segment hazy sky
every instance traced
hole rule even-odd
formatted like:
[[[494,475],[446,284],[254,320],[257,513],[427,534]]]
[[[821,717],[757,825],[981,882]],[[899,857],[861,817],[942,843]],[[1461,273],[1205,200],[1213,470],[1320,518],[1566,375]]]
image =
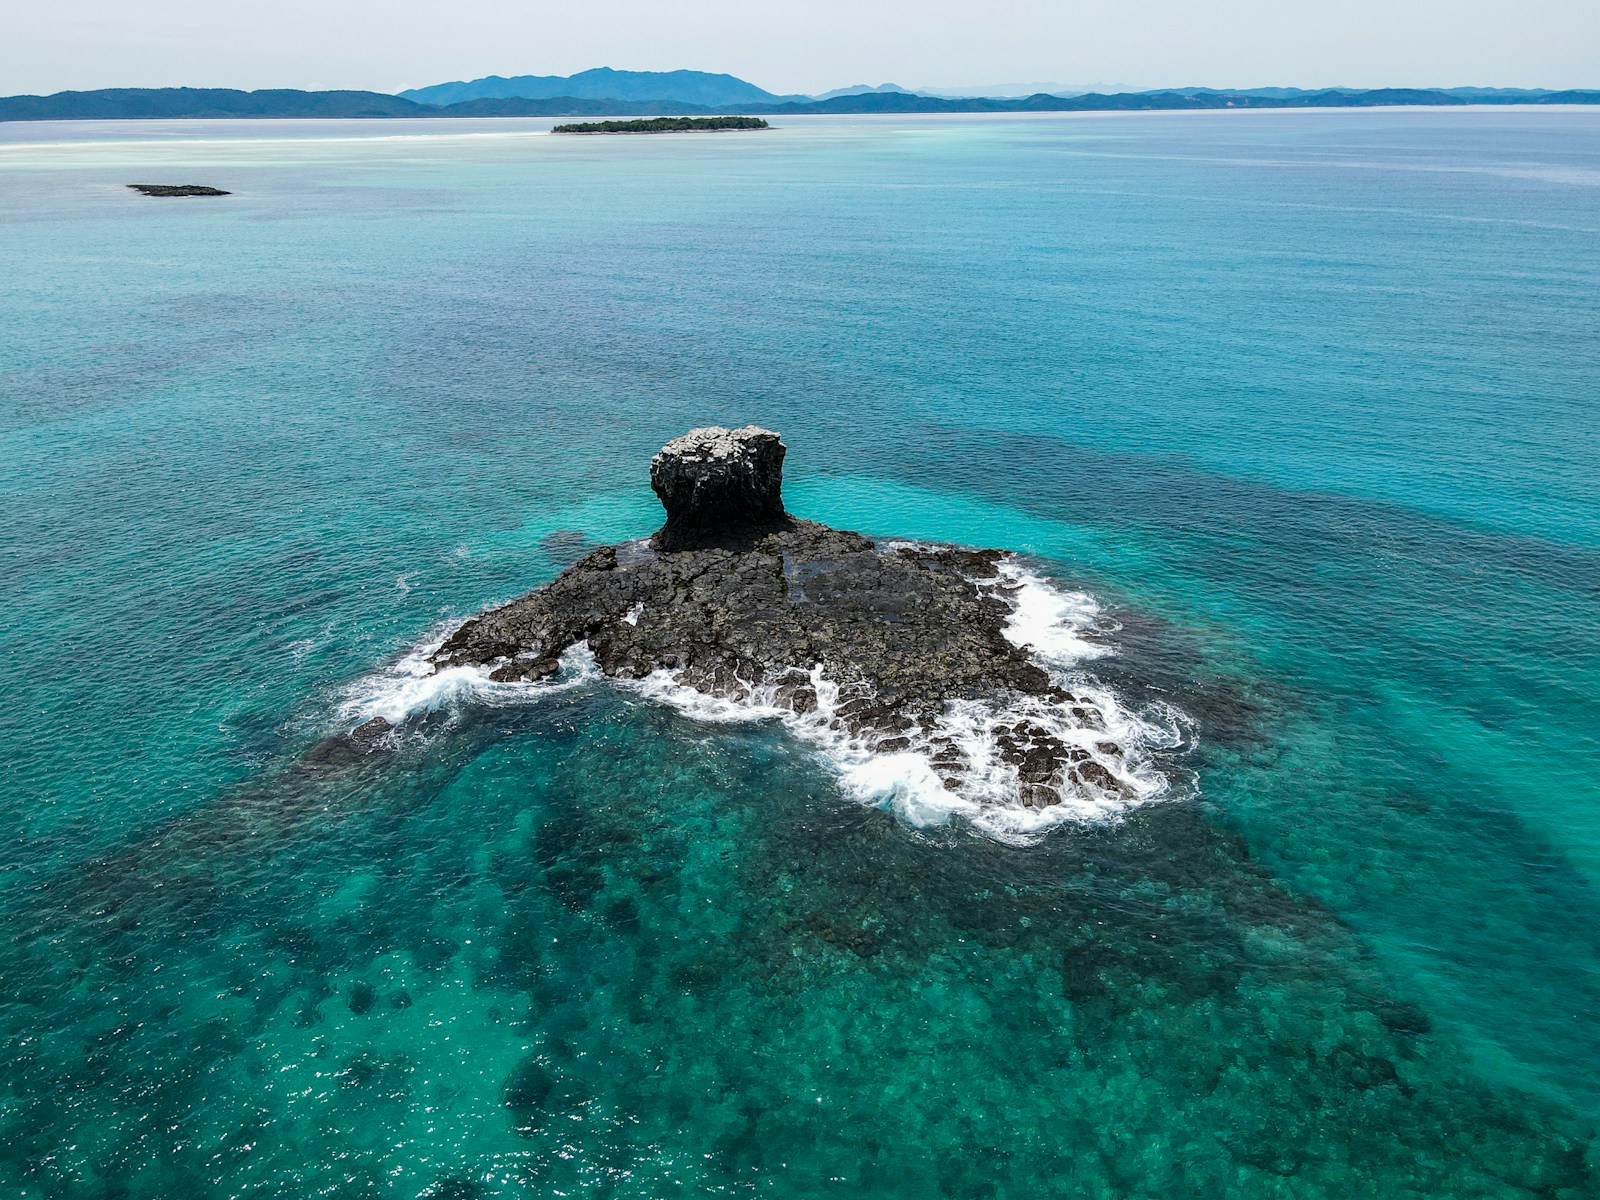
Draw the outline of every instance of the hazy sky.
[[[593,66],[654,70],[684,67],[733,73],[774,91],[809,93],[859,82],[954,86],[1044,80],[1070,84],[1298,86],[1466,85],[1600,87],[1600,0],[1091,0],[823,0],[783,7],[742,0],[609,0],[602,5],[550,4],[527,0],[275,0],[72,0],[26,4],[8,1],[0,42],[0,94],[118,86],[350,87],[386,91],[490,74],[566,74]]]

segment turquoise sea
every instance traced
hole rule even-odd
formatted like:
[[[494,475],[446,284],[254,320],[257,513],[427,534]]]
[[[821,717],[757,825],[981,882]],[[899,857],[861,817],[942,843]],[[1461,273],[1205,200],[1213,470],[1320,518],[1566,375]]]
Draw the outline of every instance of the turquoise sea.
[[[1217,1197],[1596,1197],[1600,1182],[1600,111],[1499,109],[794,119],[763,135],[589,139],[544,136],[552,121],[0,125],[0,914],[0,1195],[23,1197]],[[1015,548],[1038,573],[1097,600],[1091,679],[1133,708],[1182,714],[1165,796],[1112,821],[1065,824],[1021,845],[861,802],[815,752],[772,723],[708,724],[604,684],[434,696],[386,751],[344,771],[307,771],[305,750],[408,682],[395,665],[454,621],[548,580],[585,545],[645,534],[659,522],[646,465],[660,443],[694,425],[750,421],[785,434],[791,510],[865,532]],[[222,200],[146,200],[126,182],[215,184]]]

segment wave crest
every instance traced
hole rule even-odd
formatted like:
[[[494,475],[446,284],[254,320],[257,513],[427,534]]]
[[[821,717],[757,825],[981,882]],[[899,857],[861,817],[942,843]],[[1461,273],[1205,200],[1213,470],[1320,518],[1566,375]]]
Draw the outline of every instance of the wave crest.
[[[668,669],[617,683],[645,699],[670,706],[697,721],[724,723],[776,720],[820,754],[836,773],[845,792],[865,803],[887,806],[914,827],[939,826],[958,816],[998,840],[1027,843],[1058,824],[1106,821],[1169,793],[1171,780],[1154,764],[1154,753],[1183,745],[1190,722],[1179,710],[1161,704],[1136,713],[1108,690],[1094,686],[1077,668],[1114,651],[1085,637],[1102,612],[1088,594],[1061,590],[1009,559],[988,582],[1013,609],[1004,635],[1046,669],[1073,698],[1069,704],[1032,696],[952,700],[932,721],[897,734],[853,733],[839,713],[839,687],[820,668],[792,668],[787,678],[759,683],[734,682],[732,694],[711,694],[689,686]],[[1053,782],[1053,803],[1025,804],[1026,785],[1013,759],[1030,738],[1049,737],[1067,747],[1073,761]],[[815,702],[797,711],[796,695],[814,696]]]
[[[795,666],[777,680],[721,680],[716,693],[700,690],[664,668],[637,679],[611,679],[622,690],[709,724],[778,721],[831,767],[845,793],[863,803],[889,808],[913,827],[938,826],[958,817],[999,841],[1029,843],[1057,825],[1112,821],[1132,809],[1168,795],[1172,783],[1156,762],[1158,752],[1180,748],[1189,738],[1191,721],[1176,708],[1158,704],[1136,711],[1083,673],[1082,665],[1114,652],[1112,646],[1089,639],[1102,617],[1100,606],[1086,593],[1061,589],[1007,558],[994,577],[973,582],[999,596],[1012,609],[1002,634],[1048,672],[1063,699],[1028,694],[952,700],[928,720],[894,732],[859,732],[840,711],[861,698],[842,700],[839,683],[826,677],[821,666]],[[391,666],[350,686],[337,710],[342,720],[355,725],[378,716],[397,726],[412,717],[441,711],[452,716],[466,706],[525,704],[605,678],[585,642],[566,649],[557,676],[537,682],[502,682],[489,677],[496,665],[435,667],[431,659],[451,630],[442,627]],[[1052,743],[1067,759],[1051,758],[1047,773],[1021,769],[1035,743]]]
[[[341,720],[354,725],[380,716],[395,726],[418,714],[457,710],[467,703],[511,704],[535,702],[546,696],[573,689],[602,677],[586,642],[569,647],[560,657],[561,671],[552,679],[535,682],[492,680],[488,666],[453,666],[436,669],[431,660],[442,644],[449,630],[438,630],[385,670],[366,676],[348,688],[338,710]]]

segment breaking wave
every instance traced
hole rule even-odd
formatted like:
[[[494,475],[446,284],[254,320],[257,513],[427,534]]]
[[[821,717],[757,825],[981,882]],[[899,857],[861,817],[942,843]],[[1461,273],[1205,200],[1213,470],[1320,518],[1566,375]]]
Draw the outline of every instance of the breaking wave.
[[[839,715],[839,685],[823,676],[822,667],[794,668],[789,679],[746,685],[738,696],[708,694],[684,683],[664,669],[619,685],[650,701],[669,705],[694,720],[713,723],[776,720],[823,756],[836,773],[845,792],[865,803],[887,806],[912,825],[926,828],[960,817],[991,837],[1007,842],[1030,842],[1055,825],[1109,820],[1169,793],[1170,779],[1154,764],[1154,753],[1184,744],[1188,720],[1179,710],[1159,705],[1136,713],[1107,690],[1094,686],[1077,668],[1113,651],[1084,637],[1100,618],[1100,609],[1087,594],[1060,590],[1009,559],[989,585],[1013,608],[1003,633],[1015,645],[1029,652],[1074,699],[1069,705],[1032,696],[951,701],[931,724],[897,735],[853,734]],[[1002,753],[1001,736],[1021,724],[1042,731],[1099,768],[1091,782],[1072,774],[1057,781],[1058,802],[1040,808],[1024,805],[1018,771]],[[796,712],[784,699],[807,681],[817,703],[810,711]]]
[[[954,700],[927,724],[894,734],[853,732],[840,713],[840,687],[820,667],[796,668],[780,680],[745,684],[732,695],[702,692],[663,668],[641,678],[609,681],[642,699],[671,707],[695,721],[716,724],[777,721],[830,765],[844,792],[863,803],[889,808],[913,827],[938,826],[958,817],[997,840],[1026,844],[1059,824],[1103,822],[1168,794],[1172,783],[1155,762],[1155,754],[1185,744],[1190,720],[1171,706],[1155,705],[1135,711],[1082,672],[1083,665],[1114,651],[1089,637],[1101,624],[1101,609],[1088,594],[1058,588],[1007,559],[992,579],[977,581],[1012,607],[1003,635],[1047,670],[1071,702],[1027,695]],[[465,706],[526,704],[604,679],[586,642],[567,649],[556,677],[536,682],[492,680],[488,666],[434,668],[431,659],[453,626],[440,628],[392,665],[350,685],[337,708],[341,721],[354,726],[378,716],[397,726],[413,717],[442,712],[451,717]],[[1076,762],[1053,780],[1054,802],[1038,807],[1024,803],[1022,779],[1001,744],[1022,728],[1055,739]],[[798,691],[815,697],[814,707],[798,712],[791,703]]]
[[[363,678],[348,688],[338,708],[340,720],[354,725],[380,716],[395,726],[420,714],[455,710],[467,703],[509,704],[533,702],[551,694],[567,691],[602,677],[586,642],[571,647],[561,655],[561,670],[554,678],[535,682],[503,682],[490,679],[490,668],[478,666],[434,667],[430,658],[441,646],[450,629],[442,629],[387,668]]]

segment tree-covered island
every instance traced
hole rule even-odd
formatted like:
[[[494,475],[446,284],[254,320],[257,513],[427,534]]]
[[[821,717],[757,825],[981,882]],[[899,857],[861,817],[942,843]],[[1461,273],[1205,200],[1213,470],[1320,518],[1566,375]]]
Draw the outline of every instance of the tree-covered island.
[[[662,133],[745,131],[766,129],[770,127],[764,119],[744,116],[713,116],[701,118],[681,117],[662,117],[628,120],[616,120],[558,125],[551,132],[560,134],[647,134]]]

